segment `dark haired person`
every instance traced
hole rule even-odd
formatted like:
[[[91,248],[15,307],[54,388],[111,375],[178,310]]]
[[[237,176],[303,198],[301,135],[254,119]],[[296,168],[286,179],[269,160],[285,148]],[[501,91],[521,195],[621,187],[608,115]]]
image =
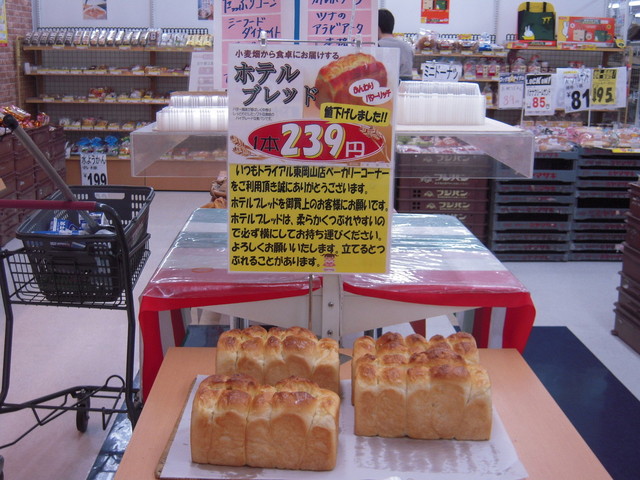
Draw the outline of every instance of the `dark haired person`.
[[[413,56],[413,47],[407,42],[394,36],[393,32],[395,24],[395,19],[392,13],[386,9],[379,9],[378,21],[379,25],[378,34],[378,46],[396,48],[400,49],[400,67],[399,74],[400,80],[412,80]]]

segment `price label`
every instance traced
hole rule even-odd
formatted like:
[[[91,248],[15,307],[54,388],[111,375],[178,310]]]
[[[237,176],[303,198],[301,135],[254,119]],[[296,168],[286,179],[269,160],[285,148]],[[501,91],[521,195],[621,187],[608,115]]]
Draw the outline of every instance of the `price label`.
[[[594,69],[593,74],[591,99],[592,105],[609,106],[615,106],[617,102],[616,95],[617,91],[616,90],[618,69],[611,68],[613,69]]]
[[[81,153],[80,158],[80,162],[82,185],[93,186],[104,185],[108,185],[107,168],[107,157],[105,153]]]
[[[557,73],[560,77],[564,89],[563,92],[564,110],[567,112],[574,112],[588,110],[590,106],[591,69],[558,69]]]
[[[507,73],[501,73],[499,78],[498,95],[498,109],[521,109],[524,103],[525,74]]]
[[[554,89],[553,86],[553,76],[550,74],[527,74],[525,80],[525,115],[531,116],[552,115],[555,109],[553,98]]]

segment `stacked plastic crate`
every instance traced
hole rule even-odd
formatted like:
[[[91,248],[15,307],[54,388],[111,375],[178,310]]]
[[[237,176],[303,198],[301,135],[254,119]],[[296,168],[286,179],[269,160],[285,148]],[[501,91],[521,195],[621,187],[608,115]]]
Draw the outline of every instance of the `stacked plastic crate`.
[[[498,258],[504,261],[566,261],[569,257],[571,229],[575,204],[576,164],[579,153],[575,150],[570,152],[559,152],[537,153],[534,162],[534,171],[531,179],[511,180],[496,180],[491,209],[492,214],[490,248]]]
[[[613,333],[617,335],[634,349],[640,353],[640,216],[640,184],[633,182],[630,186],[630,209],[626,216],[626,231],[622,254],[622,267],[618,301],[615,306],[615,320]]]
[[[610,151],[598,149],[584,149],[578,163],[576,187],[577,199],[569,260],[602,261],[621,260],[620,246],[625,236],[625,220],[629,207],[628,185],[637,179],[640,171],[640,160],[637,155],[625,154],[614,154]]]
[[[459,175],[454,176],[433,174],[434,176],[419,178],[413,178],[397,177],[396,182],[396,210],[401,213],[428,213],[452,215],[456,217],[483,243],[487,242],[489,183],[488,179],[473,179]]]

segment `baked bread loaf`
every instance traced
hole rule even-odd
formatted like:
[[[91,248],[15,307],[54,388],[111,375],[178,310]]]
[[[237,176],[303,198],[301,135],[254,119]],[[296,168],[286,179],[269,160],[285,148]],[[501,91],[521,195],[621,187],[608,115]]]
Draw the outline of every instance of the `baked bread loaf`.
[[[247,465],[252,467],[323,471],[332,470],[336,463],[340,398],[336,393],[319,387],[307,379],[292,377],[279,381],[275,386],[259,385],[248,375],[238,374],[229,376],[216,374],[203,379],[196,392],[192,407],[190,437],[192,461],[198,463],[233,466]]]
[[[218,340],[216,355],[216,372],[225,375],[240,373],[249,375],[261,384],[275,385],[278,381],[291,376],[296,376],[310,379],[321,387],[339,393],[340,386],[338,342],[330,338],[318,339],[314,333],[307,329],[300,327],[283,328],[273,327],[268,331],[258,324],[242,330],[236,329],[224,332]]]
[[[361,94],[357,96],[352,94],[351,87],[355,82],[363,79],[376,80],[381,87],[387,86],[387,72],[385,66],[373,56],[365,53],[359,52],[341,57],[322,67],[319,71],[314,85],[317,90],[316,101],[318,107],[327,102],[364,105]]]
[[[406,436],[413,438],[428,439],[485,440],[490,439],[492,422],[492,408],[490,380],[486,371],[478,362],[479,358],[475,339],[468,333],[459,332],[446,337],[438,335],[428,340],[416,333],[405,338],[398,333],[388,332],[376,340],[367,336],[358,338],[354,343],[352,369],[352,399],[355,411],[355,434],[365,436],[399,437]]]

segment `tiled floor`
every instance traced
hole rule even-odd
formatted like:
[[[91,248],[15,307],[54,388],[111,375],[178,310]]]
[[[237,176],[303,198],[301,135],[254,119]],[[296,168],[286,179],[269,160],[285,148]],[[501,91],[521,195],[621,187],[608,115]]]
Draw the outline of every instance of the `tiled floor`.
[[[13,346],[11,386],[9,400],[22,401],[72,385],[101,381],[112,373],[124,373],[125,312],[28,306],[14,308],[16,319]],[[640,399],[640,355],[610,333],[614,320],[613,307],[617,297],[620,264],[612,262],[595,263],[560,262],[556,263],[511,263],[507,265],[531,291],[538,311],[536,326],[567,326],[636,397]],[[5,479],[10,480],[35,479],[86,479],[106,436],[96,415],[91,417],[87,433],[81,434],[76,430],[74,415],[67,414],[48,425],[36,429],[17,444],[0,451],[5,458]],[[152,205],[150,226],[152,255],[135,291],[137,296],[191,211],[209,200],[207,193],[158,192]],[[0,415],[0,444],[7,443],[34,422],[29,411]]]

